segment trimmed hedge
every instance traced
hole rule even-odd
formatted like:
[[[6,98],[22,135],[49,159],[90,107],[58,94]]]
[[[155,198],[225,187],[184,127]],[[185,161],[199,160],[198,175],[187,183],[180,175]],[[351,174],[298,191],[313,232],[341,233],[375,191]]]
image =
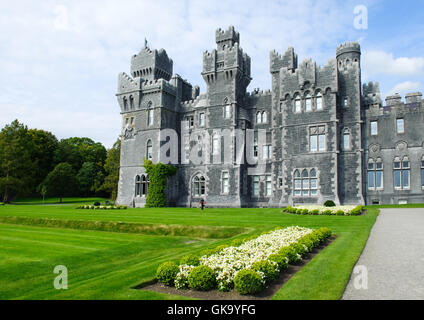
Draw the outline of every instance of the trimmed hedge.
[[[286,213],[304,215],[323,215],[350,216],[354,216],[361,215],[363,210],[363,206],[362,205],[358,205],[349,211],[346,210],[344,211],[340,209],[338,211],[336,206],[333,210],[331,209],[322,209],[322,211],[321,212],[319,208],[310,210],[306,208],[297,208],[290,206],[283,208],[283,212]]]
[[[164,284],[168,286],[172,286],[179,271],[179,267],[173,262],[165,262],[161,264],[157,270],[156,274],[156,278],[159,282]]]
[[[200,264],[200,260],[199,259],[196,255],[192,254],[190,254],[185,256],[180,259],[180,264],[182,265],[197,266]]]
[[[202,291],[208,291],[212,289],[216,286],[216,278],[215,273],[209,266],[201,265],[194,268],[190,273],[188,279],[188,284],[191,289]]]
[[[245,269],[239,271],[234,279],[234,287],[237,292],[243,295],[251,294],[249,295],[255,294],[263,290],[264,285],[261,277],[259,273],[253,270]]]

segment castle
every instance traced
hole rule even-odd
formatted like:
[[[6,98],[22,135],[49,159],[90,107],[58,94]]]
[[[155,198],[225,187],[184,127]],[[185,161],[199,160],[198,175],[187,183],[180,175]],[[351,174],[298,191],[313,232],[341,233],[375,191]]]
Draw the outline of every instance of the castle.
[[[131,58],[131,74],[119,74],[117,99],[121,108],[122,122],[121,161],[117,203],[138,207],[144,207],[149,181],[143,167],[144,158],[154,162],[173,163],[178,166],[178,174],[168,180],[166,192],[169,205],[190,207],[197,206],[200,199],[204,199],[208,207],[277,207],[300,204],[320,204],[330,199],[339,204],[391,204],[424,202],[424,107],[421,93],[407,94],[403,103],[399,95],[388,96],[383,107],[378,83],[361,84],[361,52],[359,43],[347,42],[337,48],[336,57],[323,66],[319,66],[309,58],[298,64],[298,56],[291,47],[282,56],[274,51],[270,52],[270,70],[273,90],[245,92],[251,80],[250,57],[240,48],[240,34],[231,26],[228,30],[216,30],[216,49],[203,53],[203,69],[201,74],[207,86],[207,92],[200,94],[199,86],[194,86],[173,72],[173,62],[164,50],[151,50],[146,47]]]

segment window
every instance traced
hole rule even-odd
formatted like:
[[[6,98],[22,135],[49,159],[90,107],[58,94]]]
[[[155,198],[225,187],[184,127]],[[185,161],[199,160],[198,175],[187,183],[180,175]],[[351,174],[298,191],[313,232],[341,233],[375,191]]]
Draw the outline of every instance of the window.
[[[378,133],[378,125],[377,121],[371,121],[370,126],[370,131],[371,135],[377,135]]]
[[[222,174],[222,192],[225,193],[229,193],[229,173],[225,171]]]
[[[323,100],[321,92],[318,92],[316,98],[316,109],[318,110],[322,110],[323,108]]]
[[[279,111],[282,112],[283,110],[283,103],[281,102],[279,106]]]
[[[409,189],[410,185],[410,163],[408,158],[404,157],[401,162],[400,157],[396,157],[394,161],[394,185],[395,189]]]
[[[325,151],[326,149],[326,141],[325,126],[318,126],[314,127],[310,127],[309,132],[310,135],[309,138],[310,145],[309,146],[310,152]]]
[[[312,99],[310,94],[308,93],[305,100],[305,109],[308,113],[308,111],[312,111]]]
[[[132,126],[134,123],[134,117],[131,117],[130,120],[130,125]]]
[[[396,122],[397,133],[400,134],[404,133],[404,119],[397,119]]]
[[[267,114],[265,110],[263,113],[262,111],[262,121],[260,122],[265,123],[267,122]]]
[[[204,126],[205,124],[205,113],[200,113],[199,116],[199,126]]]
[[[257,123],[261,123],[262,119],[262,116],[260,112],[257,112],[256,117],[256,121]]]
[[[226,105],[224,108],[224,117],[228,119],[229,118],[231,118],[231,107],[230,105]]]
[[[147,195],[148,190],[148,186],[149,182],[148,177],[145,176],[147,175],[142,175],[141,180],[141,195]]]
[[[146,154],[146,158],[149,160],[152,160],[153,156],[153,151],[152,142],[153,141],[149,140],[147,142]]]
[[[135,179],[135,196],[140,196],[141,182],[140,176],[137,175]]]
[[[194,197],[195,196],[204,196],[205,194],[205,190],[206,182],[204,177],[202,176],[195,176],[193,182]]]
[[[271,176],[266,176],[266,196],[271,196],[272,194],[272,180]]]
[[[257,136],[254,137],[253,150],[253,155],[254,157],[258,157],[258,140]]]
[[[305,197],[316,196],[318,192],[318,182],[317,173],[316,169],[311,169],[309,172],[308,169],[304,169],[301,174],[299,170],[294,171],[294,196],[301,196]]]
[[[148,177],[145,175],[141,175],[141,178],[138,174],[135,179],[135,196],[143,196],[147,195],[148,187],[148,182],[149,184]]]
[[[345,150],[349,150],[351,148],[350,143],[350,134],[349,130],[345,129],[347,130],[344,130],[343,137],[343,149]]]
[[[282,188],[283,186],[283,178],[279,178],[278,181],[279,188]]]
[[[259,196],[259,176],[253,176],[253,195],[255,196]]]
[[[383,165],[382,161],[379,157],[375,162],[373,159],[369,159],[367,167],[368,179],[368,189],[370,190],[383,189]]]
[[[294,110],[295,108],[294,112],[296,113],[300,113],[301,111],[301,101],[299,95],[296,95],[295,98],[295,106]]]
[[[189,128],[193,128],[194,126],[194,117],[192,116],[188,116],[185,118],[186,124],[186,126]]]
[[[212,154],[214,155],[219,154],[220,150],[220,138],[218,134],[214,134],[213,136],[212,145]]]
[[[154,111],[153,109],[149,109],[148,112],[148,124],[149,126],[153,125],[154,117]]]
[[[128,108],[127,99],[125,96],[123,99],[123,103],[124,111],[127,111]]]
[[[345,97],[343,99],[343,105],[344,107],[348,107],[348,99],[349,98]]]
[[[134,108],[134,99],[132,95],[131,95],[129,99],[130,99],[130,109],[133,110]]]
[[[272,155],[272,146],[270,145],[263,145],[262,156],[263,159],[271,159]]]
[[[424,155],[421,161],[421,185],[424,190]]]

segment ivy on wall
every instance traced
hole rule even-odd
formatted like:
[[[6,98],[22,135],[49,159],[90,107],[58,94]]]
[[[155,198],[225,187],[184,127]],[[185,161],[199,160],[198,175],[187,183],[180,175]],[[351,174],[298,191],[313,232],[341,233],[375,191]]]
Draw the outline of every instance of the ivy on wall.
[[[145,206],[146,208],[161,207],[166,207],[167,203],[166,198],[165,191],[167,184],[167,179],[177,173],[177,168],[171,165],[165,164],[160,163],[154,164],[149,160],[144,160],[144,167],[149,177],[149,187]]]

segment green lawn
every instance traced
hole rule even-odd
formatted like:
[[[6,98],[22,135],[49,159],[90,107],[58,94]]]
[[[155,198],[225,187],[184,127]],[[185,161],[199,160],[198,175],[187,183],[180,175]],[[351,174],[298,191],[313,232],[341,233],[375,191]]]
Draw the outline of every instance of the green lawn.
[[[244,235],[236,232],[225,239],[216,239],[213,235],[203,237],[188,227],[185,236],[168,236],[84,230],[63,228],[0,223],[0,241],[2,250],[0,252],[0,299],[161,299],[178,298],[156,293],[130,289],[137,284],[153,279],[156,268],[162,261],[177,260],[187,252],[199,252],[205,248],[231,242],[233,238],[261,232],[279,226],[297,225],[314,228],[325,226],[330,228],[338,236],[336,240],[318,255],[305,267],[287,282],[285,286],[275,295],[273,299],[340,299],[353,267],[365,244],[378,213],[378,208],[370,208],[367,215],[355,217],[335,216],[308,216],[283,214],[280,209],[208,209],[204,211],[187,208],[107,210],[78,210],[72,205],[8,205],[0,207],[0,222],[2,217],[25,217],[25,221],[44,218],[96,224],[96,221],[110,222],[111,221],[138,224],[211,227],[224,226],[243,228]],[[69,275],[69,290],[57,290],[53,288],[54,277],[53,268],[59,264],[67,266]]]
[[[48,197],[43,200],[42,198],[38,197],[35,197],[31,198],[25,198],[19,199],[19,198],[11,202],[14,204],[26,204],[24,205],[33,204],[58,204],[60,203],[60,199],[56,197]],[[97,201],[100,202],[104,202],[108,200],[108,199],[96,197],[80,198],[82,197],[68,197],[62,199],[62,204],[76,204],[74,203],[83,204],[92,204]]]

